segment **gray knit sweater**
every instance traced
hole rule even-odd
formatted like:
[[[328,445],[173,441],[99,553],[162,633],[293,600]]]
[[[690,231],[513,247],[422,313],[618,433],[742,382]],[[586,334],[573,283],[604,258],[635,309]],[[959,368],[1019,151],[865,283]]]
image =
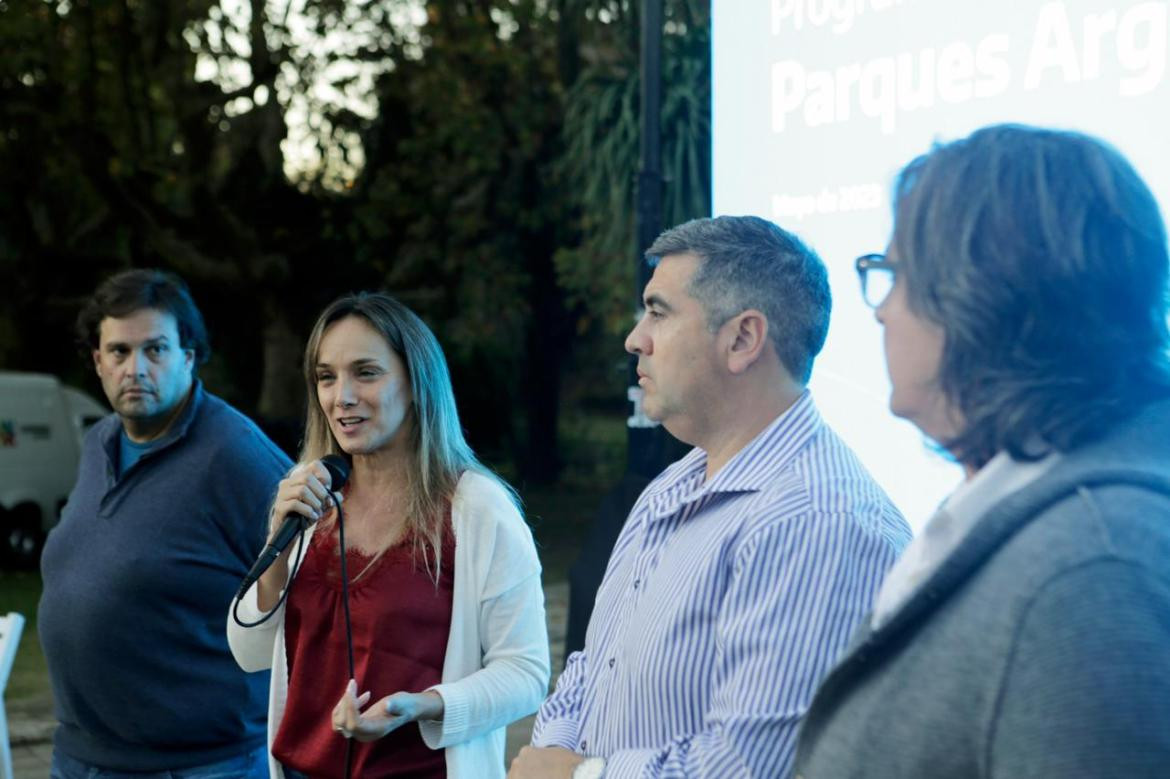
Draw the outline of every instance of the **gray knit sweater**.
[[[999,777],[1170,777],[1170,401],[1153,405],[1099,441],[1068,453],[1049,473],[993,507],[951,557],[880,631],[862,627],[837,667],[821,685],[802,727],[797,759],[797,774],[807,779]]]

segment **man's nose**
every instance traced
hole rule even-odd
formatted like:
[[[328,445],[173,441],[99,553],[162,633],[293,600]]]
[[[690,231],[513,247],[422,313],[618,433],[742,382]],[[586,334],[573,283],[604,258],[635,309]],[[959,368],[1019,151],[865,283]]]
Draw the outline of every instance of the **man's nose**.
[[[643,319],[639,320],[627,336],[624,343],[625,350],[629,353],[637,355],[644,355],[649,353],[648,345],[648,341],[643,334],[642,329],[642,325]]]
[[[147,372],[147,365],[148,359],[143,350],[136,349],[131,352],[131,361],[130,368],[134,376],[138,377],[145,376]]]

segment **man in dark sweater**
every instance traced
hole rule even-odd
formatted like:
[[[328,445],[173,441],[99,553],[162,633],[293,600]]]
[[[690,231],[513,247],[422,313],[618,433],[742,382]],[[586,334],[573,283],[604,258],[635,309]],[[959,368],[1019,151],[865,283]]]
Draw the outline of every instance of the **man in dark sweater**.
[[[54,738],[53,779],[138,772],[169,772],[181,777],[267,776],[265,733],[268,675],[242,673],[228,652],[223,617],[239,583],[264,545],[267,505],[290,461],[249,419],[203,389],[194,372],[209,354],[203,319],[181,280],[163,272],[134,270],[107,279],[79,316],[78,331],[115,413],[98,423],[85,437],[77,481],[57,527],[48,536],[42,559],[44,590],[39,609],[39,634],[48,664],[59,725]]]

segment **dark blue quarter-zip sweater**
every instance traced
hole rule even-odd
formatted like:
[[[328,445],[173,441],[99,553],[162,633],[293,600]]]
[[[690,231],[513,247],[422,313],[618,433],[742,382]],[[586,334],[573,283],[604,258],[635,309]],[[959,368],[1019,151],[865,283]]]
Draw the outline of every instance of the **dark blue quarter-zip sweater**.
[[[245,674],[235,663],[226,644],[225,619],[235,590],[261,549],[267,530],[267,508],[290,461],[250,420],[196,383],[186,406],[166,436],[119,476],[116,465],[122,424],[115,413],[97,424],[85,437],[78,478],[59,523],[48,535],[41,563],[44,588],[38,615],[39,635],[49,669],[58,726],[54,747],[77,760],[117,771],[157,771],[195,766],[226,759],[265,743],[268,673]]]

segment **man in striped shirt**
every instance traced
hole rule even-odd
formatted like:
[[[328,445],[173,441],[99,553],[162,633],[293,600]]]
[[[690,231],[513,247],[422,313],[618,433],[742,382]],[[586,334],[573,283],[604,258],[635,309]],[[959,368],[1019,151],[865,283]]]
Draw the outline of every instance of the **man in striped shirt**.
[[[757,217],[722,217],[689,222],[665,232],[646,253],[658,263],[644,294],[645,312],[625,343],[637,357],[644,412],[680,439],[697,447],[653,481],[637,501],[612,553],[588,630],[584,651],[571,655],[554,691],[538,713],[532,741],[513,762],[510,777],[785,777],[791,770],[796,730],[816,687],[871,604],[885,573],[911,535],[904,520],[846,445],[823,423],[805,386],[827,332],[831,303],[826,270],[817,256],[794,236]]]

